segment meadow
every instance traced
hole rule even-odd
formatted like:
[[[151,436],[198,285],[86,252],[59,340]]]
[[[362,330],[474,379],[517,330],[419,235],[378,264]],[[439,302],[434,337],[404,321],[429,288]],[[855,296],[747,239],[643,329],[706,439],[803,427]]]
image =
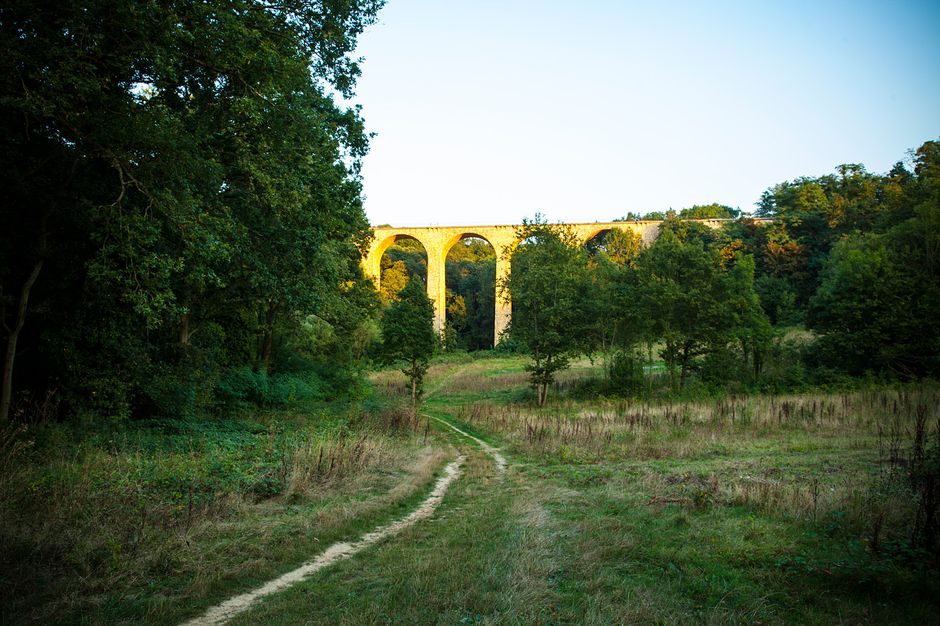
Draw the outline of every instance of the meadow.
[[[598,372],[598,365],[583,360],[564,373],[545,407],[536,408],[520,356],[459,356],[439,359],[432,365],[417,420],[408,413],[404,375],[392,369],[372,374],[372,397],[352,405],[316,405],[301,411],[269,411],[229,420],[142,422],[78,433],[60,425],[42,424],[3,437],[2,477],[3,623],[176,623],[310,560],[333,541],[353,539],[414,507],[459,449],[466,455],[465,469],[432,517],[263,601],[231,623],[415,624],[806,623],[937,623],[939,578],[936,554],[924,548],[927,533],[936,532],[936,509],[929,510],[926,476],[937,456],[940,388],[930,383],[800,394],[720,396],[694,401],[586,397],[581,391]],[[488,453],[437,421],[441,419],[501,449],[510,466],[501,474]]]
[[[505,478],[494,473],[492,461],[477,453],[466,476],[448,496],[437,521],[277,597],[235,623],[477,623],[481,624],[740,623],[937,623],[937,558],[916,545],[924,524],[916,478],[918,460],[936,453],[939,390],[932,385],[792,395],[727,397],[698,402],[632,402],[620,399],[572,400],[566,393],[597,373],[594,364],[579,362],[555,388],[561,393],[543,409],[535,408],[518,357],[449,362],[432,367],[424,412],[450,422],[502,449],[511,466]],[[397,373],[378,374],[378,384],[393,392]]]
[[[368,407],[318,405],[295,411],[257,411],[229,419],[188,421],[164,420],[77,426],[50,423],[7,427],[0,441],[0,566],[0,623],[129,623],[174,624],[233,593],[263,582],[337,539],[367,530],[417,503],[447,459],[447,448],[420,438],[407,412],[393,404]]]

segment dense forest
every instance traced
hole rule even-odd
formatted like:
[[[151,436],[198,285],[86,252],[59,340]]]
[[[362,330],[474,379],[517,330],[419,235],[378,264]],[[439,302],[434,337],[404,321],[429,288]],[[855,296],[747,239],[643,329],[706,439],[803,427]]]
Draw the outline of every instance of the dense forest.
[[[360,251],[370,234],[361,199],[360,164],[368,139],[358,110],[339,103],[351,94],[360,70],[351,54],[358,34],[375,19],[380,0],[263,3],[245,2],[95,2],[69,3],[5,2],[0,11],[0,107],[3,203],[0,209],[0,286],[5,350],[2,419],[32,420],[47,414],[112,418],[154,415],[198,416],[238,402],[277,402],[336,394],[356,384],[353,373],[372,335],[378,298],[359,268]]]
[[[159,7],[107,2],[51,7],[23,1],[4,4],[0,17],[4,50],[0,107],[4,201],[0,210],[0,286],[4,339],[2,419],[209,415],[242,404],[279,404],[359,393],[363,366],[382,357],[381,314],[412,279],[424,280],[427,260],[417,242],[401,241],[383,257],[381,291],[363,275],[359,258],[371,234],[362,208],[360,167],[369,139],[358,110],[339,103],[352,94],[359,68],[351,56],[358,34],[374,20],[381,2],[354,0],[335,3],[288,2],[280,5],[163,3]],[[512,293],[515,319],[500,349],[530,352],[538,388],[574,355],[596,355],[607,364],[609,393],[633,393],[639,356],[662,356],[674,391],[694,383],[709,388],[789,388],[865,375],[912,378],[940,373],[938,250],[940,243],[940,143],[928,141],[883,176],[856,164],[837,166],[835,173],[778,183],[761,195],[754,216],[774,219],[769,226],[720,203],[620,219],[665,219],[659,239],[649,248],[622,232],[610,231],[581,246],[561,228],[536,219],[522,228],[509,283],[498,287]],[[492,345],[496,253],[485,241],[469,239],[454,247],[447,260],[447,325],[438,350],[482,350]],[[719,230],[689,220],[696,217],[728,220]]]

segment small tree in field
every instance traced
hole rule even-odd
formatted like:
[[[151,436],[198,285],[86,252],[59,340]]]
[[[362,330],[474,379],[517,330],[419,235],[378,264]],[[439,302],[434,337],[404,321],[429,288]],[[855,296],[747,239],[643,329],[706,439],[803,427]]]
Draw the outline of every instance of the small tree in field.
[[[547,224],[537,216],[534,222],[525,222],[517,231],[517,238],[522,242],[511,254],[512,271],[510,276],[501,286],[501,290],[511,296],[513,309],[509,332],[511,336],[525,346],[533,361],[525,367],[530,373],[530,381],[536,391],[539,407],[545,404],[548,386],[554,381],[555,373],[568,367],[570,358],[584,351],[587,326],[585,305],[590,296],[587,274],[587,255],[572,232],[563,226]]]
[[[413,277],[398,295],[398,300],[391,303],[382,319],[383,348],[382,353],[383,360],[388,363],[404,362],[406,366],[401,370],[408,377],[411,384],[412,405],[415,409],[420,395],[424,377],[431,357],[438,340],[433,329],[433,305],[426,293],[424,285],[419,279]]]

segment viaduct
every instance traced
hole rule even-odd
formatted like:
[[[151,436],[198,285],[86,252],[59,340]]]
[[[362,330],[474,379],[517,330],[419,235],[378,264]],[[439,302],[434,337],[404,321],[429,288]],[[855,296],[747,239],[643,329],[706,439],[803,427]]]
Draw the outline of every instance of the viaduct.
[[[403,227],[377,227],[373,229],[374,238],[363,261],[365,271],[379,287],[381,276],[381,260],[385,251],[399,239],[413,239],[421,243],[427,253],[427,292],[434,305],[434,328],[438,333],[443,329],[446,315],[446,302],[445,265],[448,253],[452,247],[462,239],[472,237],[485,240],[492,246],[496,255],[496,276],[497,284],[510,273],[509,258],[503,253],[517,245],[516,225],[494,225],[490,226]],[[568,224],[583,243],[606,231],[617,229],[634,231],[640,234],[646,247],[658,237],[661,221],[638,221],[634,222],[605,222]],[[498,341],[509,322],[511,314],[511,302],[497,295],[495,309],[494,342]],[[730,219],[702,219],[694,220],[713,228],[718,228]]]

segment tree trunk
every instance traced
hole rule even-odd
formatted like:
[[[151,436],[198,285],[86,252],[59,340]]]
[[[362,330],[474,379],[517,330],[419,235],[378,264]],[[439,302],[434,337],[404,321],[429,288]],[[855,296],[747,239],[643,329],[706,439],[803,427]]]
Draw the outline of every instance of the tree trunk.
[[[683,346],[680,369],[680,383],[679,388],[681,391],[684,387],[687,378],[689,361],[690,360],[688,346]]]
[[[260,362],[266,373],[270,373],[273,348],[273,342],[274,324],[279,307],[279,303],[269,303],[265,319],[264,330],[260,355]]]
[[[417,385],[417,374],[416,376],[417,364],[414,362],[412,362],[411,379],[411,390],[412,404],[413,410],[416,414]]]
[[[41,257],[36,263],[23,285],[20,294],[14,326],[8,331],[7,344],[3,370],[2,390],[0,394],[0,424],[8,421],[12,395],[13,372],[18,336],[25,322],[29,295],[31,290],[41,271],[44,261]]]
[[[189,344],[192,333],[190,326],[190,314],[188,312],[183,314],[180,321],[179,334],[179,343],[181,346],[185,346]]]

